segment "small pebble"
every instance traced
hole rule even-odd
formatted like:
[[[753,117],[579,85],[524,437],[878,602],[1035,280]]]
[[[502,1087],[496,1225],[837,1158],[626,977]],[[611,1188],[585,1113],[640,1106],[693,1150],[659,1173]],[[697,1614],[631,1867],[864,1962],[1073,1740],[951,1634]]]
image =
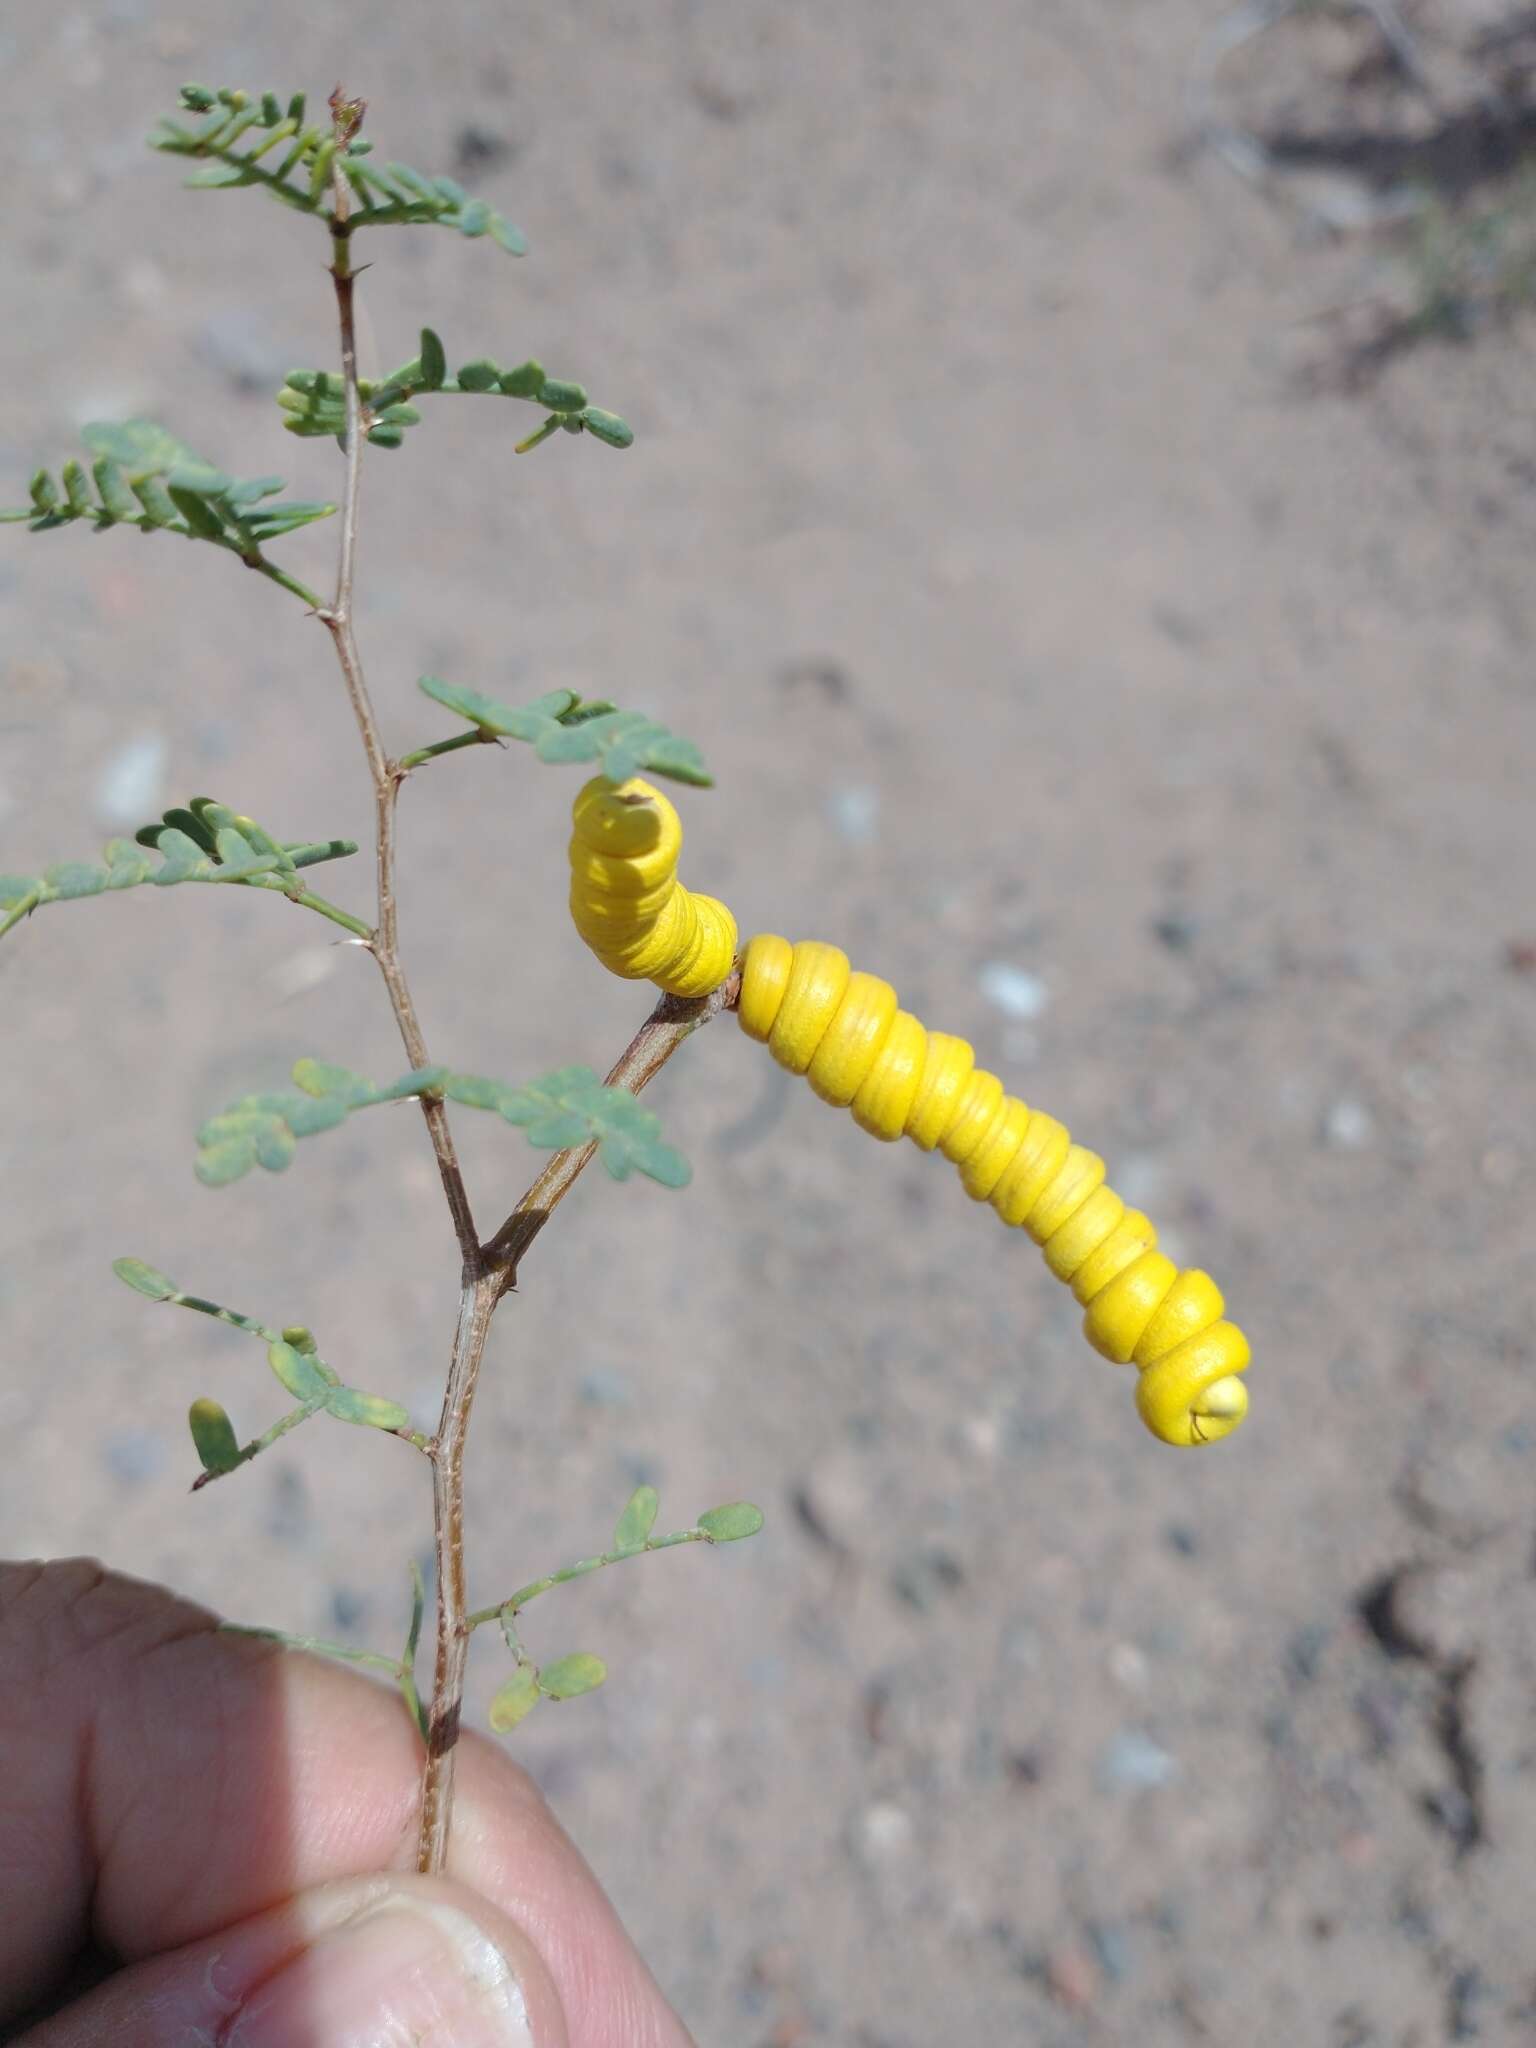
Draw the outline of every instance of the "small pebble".
[[[149,821],[152,812],[159,807],[166,757],[165,741],[157,735],[143,735],[117,750],[98,776],[95,794],[96,811],[105,824],[121,827],[136,827]]]
[[[1097,1987],[1097,1972],[1092,1958],[1084,1948],[1073,1944],[1062,1946],[1051,1953],[1046,1965],[1046,1982],[1051,1995],[1065,2009],[1076,2011],[1086,2010],[1092,2003]]]
[[[339,959],[339,949],[332,944],[300,949],[275,964],[264,977],[275,1001],[283,1002],[304,994],[317,987],[333,973]]]
[[[866,1808],[858,1818],[856,1829],[856,1845],[865,1861],[871,1863],[887,1863],[905,1855],[911,1845],[914,1830],[910,1815],[895,1802],[877,1801]]]
[[[1009,1019],[1020,1021],[1032,1020],[1042,1016],[1049,1004],[1049,992],[1042,978],[1028,970],[1007,963],[993,961],[983,966],[978,976],[978,985],[982,994]]]
[[[1171,952],[1182,953],[1191,950],[1195,942],[1198,928],[1195,920],[1186,913],[1174,911],[1154,919],[1151,927],[1155,937]]]
[[[1368,1145],[1374,1134],[1374,1120],[1368,1107],[1358,1099],[1346,1097],[1337,1100],[1325,1110],[1321,1123],[1320,1133],[1322,1141],[1328,1148],[1342,1150],[1358,1150]]]
[[[839,836],[849,844],[864,845],[874,842],[878,835],[879,794],[874,788],[864,785],[848,785],[832,791],[827,802],[828,815]]]
[[[1177,1760],[1141,1729],[1126,1728],[1117,1733],[1103,1752],[1100,1767],[1101,1778],[1109,1787],[1117,1789],[1154,1789],[1170,1783],[1178,1774]]]
[[[1146,1689],[1149,1676],[1148,1660],[1139,1648],[1129,1643],[1118,1643],[1111,1647],[1106,1660],[1108,1671],[1114,1682],[1124,1690],[1139,1693]]]
[[[367,1612],[367,1600],[348,1587],[338,1587],[333,1590],[331,1601],[331,1623],[340,1633],[347,1634],[356,1630],[364,1619]]]
[[[953,1592],[963,1583],[964,1574],[961,1565],[949,1552],[935,1546],[899,1562],[890,1574],[891,1589],[899,1599],[919,1613],[929,1612],[943,1596]]]
[[[1131,1940],[1123,1929],[1113,1924],[1089,1923],[1087,1930],[1089,1940],[1103,1975],[1111,1983],[1122,1983],[1130,1973],[1132,1962]]]

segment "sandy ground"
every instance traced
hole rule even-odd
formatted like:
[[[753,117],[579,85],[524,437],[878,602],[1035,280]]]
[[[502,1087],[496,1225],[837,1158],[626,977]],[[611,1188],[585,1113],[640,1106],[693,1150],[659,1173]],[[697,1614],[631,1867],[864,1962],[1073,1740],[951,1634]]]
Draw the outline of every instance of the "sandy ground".
[[[380,238],[364,289],[371,365],[401,360],[430,316],[455,358],[537,354],[635,423],[632,453],[559,440],[514,464],[503,414],[448,405],[367,474],[360,633],[394,748],[453,729],[413,687],[425,670],[517,699],[566,682],[653,710],[704,746],[720,789],[686,797],[687,870],[756,928],[835,939],[1096,1146],[1185,1257],[1213,1269],[1255,1342],[1252,1419],[1235,1440],[1195,1456],[1155,1446],[1036,1258],[912,1149],[878,1151],[722,1024],[693,1042],[653,1098],[697,1172],[687,1195],[587,1178],[528,1263],[524,1294],[498,1324],[472,1452],[473,1587],[481,1600],[599,1545],[638,1480],[660,1486],[666,1527],[738,1495],[765,1507],[762,1538],[602,1573],[528,1618],[535,1653],[597,1649],[613,1675],[595,1699],[538,1713],[516,1737],[703,2044],[895,2048],[944,2040],[1394,2048],[1536,2039],[1536,1581],[1532,1568],[1536,947],[1530,327],[1397,354],[1368,379],[1301,377],[1346,311],[1403,282],[1374,242],[1329,239],[1189,144],[1183,89],[1215,10],[1183,0],[911,5],[258,6],[118,0],[9,10],[1,26],[7,299],[0,446],[9,499],[93,417],[148,413],[229,468],[333,492],[335,449],[281,437],[270,394],[286,368],[333,354],[315,228],[247,195],[187,194],[139,139],[183,78],[366,92],[383,153],[462,174],[528,230],[526,264],[442,232]],[[8,1553],[95,1551],[245,1618],[392,1647],[428,1533],[426,1488],[395,1443],[310,1428],[231,1483],[188,1500],[184,1404],[207,1390],[249,1427],[277,1410],[258,1352],[232,1333],[137,1303],[107,1269],[125,1251],[252,1313],[310,1322],[348,1374],[433,1417],[455,1294],[451,1244],[415,1112],[377,1113],[308,1146],[290,1173],[207,1194],[189,1171],[197,1121],[311,1053],[388,1077],[403,1065],[368,961],[286,906],[241,892],[143,893],[47,910],[4,943],[3,1544]],[[160,805],[207,789],[294,836],[368,831],[366,787],[324,635],[282,594],[171,541],[6,530],[0,555],[0,868],[81,855]],[[403,941],[436,1057],[510,1078],[617,1053],[646,1002],[596,969],[564,922],[564,821],[574,773],[484,750],[443,761],[405,793]],[[1241,53],[1229,85],[1268,117],[1324,116],[1361,36],[1323,23]],[[509,1206],[534,1163],[518,1134],[464,1115],[462,1141],[483,1217]],[[283,547],[298,574],[327,575],[325,529]],[[502,1672],[490,1643],[473,1669],[477,1712]],[[334,891],[365,907],[362,863]]]

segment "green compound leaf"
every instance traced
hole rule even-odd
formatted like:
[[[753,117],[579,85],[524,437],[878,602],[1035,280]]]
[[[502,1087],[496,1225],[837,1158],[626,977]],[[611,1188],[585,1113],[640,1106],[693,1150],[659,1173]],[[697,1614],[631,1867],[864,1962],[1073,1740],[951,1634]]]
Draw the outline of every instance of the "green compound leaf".
[[[633,444],[633,431],[619,415],[590,405],[585,387],[575,381],[548,377],[541,363],[532,358],[508,370],[489,357],[471,359],[449,377],[442,340],[432,329],[422,329],[418,356],[379,380],[359,379],[365,436],[374,446],[400,447],[405,429],[419,423],[421,415],[409,401],[423,394],[506,396],[541,405],[550,416],[535,434],[515,446],[523,453],[562,426],[574,433],[589,432],[609,446],[623,450]],[[341,372],[303,368],[288,372],[277,396],[287,430],[301,437],[345,439],[345,384]],[[38,516],[47,516],[51,508],[33,500]],[[51,491],[53,482],[40,472],[41,483]]]
[[[538,1690],[546,1696],[555,1699],[569,1699],[594,1690],[606,1680],[608,1670],[601,1659],[589,1653],[574,1653],[542,1668],[537,1675]]]
[[[346,1068],[301,1058],[292,1071],[300,1092],[270,1091],[245,1096],[204,1122],[197,1133],[198,1155],[194,1171],[204,1186],[221,1187],[246,1176],[256,1165],[280,1173],[292,1162],[297,1140],[340,1125],[354,1109],[425,1094],[440,1093],[448,1071],[442,1067],[417,1070],[382,1089]]]
[[[659,1508],[659,1498],[656,1488],[643,1484],[634,1492],[616,1524],[612,1546],[615,1556],[629,1556],[643,1549],[655,1523]]]
[[[541,1696],[538,1673],[532,1666],[526,1666],[519,1669],[500,1686],[493,1697],[488,1710],[488,1722],[493,1731],[503,1734],[511,1732],[536,1706]]]
[[[142,827],[132,842],[116,839],[107,842],[101,863],[59,862],[37,875],[0,875],[0,938],[40,905],[116,891],[147,883],[166,886],[181,882],[240,883],[275,889],[298,900],[307,894],[295,880],[298,869],[355,853],[356,842],[338,840],[281,845],[259,825],[208,799],[198,798],[191,808],[171,808],[160,823]],[[363,933],[368,927],[312,897],[311,905]]]
[[[350,1387],[338,1386],[331,1389],[325,1400],[326,1411],[338,1420],[388,1431],[408,1428],[410,1418],[407,1410],[394,1401]]]
[[[264,560],[260,544],[335,513],[334,504],[300,501],[265,503],[284,487],[281,478],[234,479],[210,464],[153,421],[88,423],[80,435],[96,458],[91,471],[97,495],[93,501],[81,465],[72,459],[63,466],[63,495],[45,470],[31,479],[31,508],[0,513],[0,521],[27,521],[36,532],[86,520],[97,532],[118,525],[165,531],[219,545],[311,601],[314,596]]]
[[[763,1528],[764,1518],[757,1506],[744,1502],[737,1502],[713,1508],[698,1516],[698,1527],[710,1541],[718,1543],[742,1540],[755,1535]]]
[[[221,1405],[206,1396],[192,1402],[189,1412],[189,1425],[195,1449],[204,1472],[212,1476],[220,1476],[232,1470],[242,1462],[242,1456],[230,1418]]]
[[[626,1089],[606,1086],[589,1067],[572,1065],[516,1087],[477,1076],[448,1073],[440,1084],[447,1098],[470,1107],[495,1110],[509,1123],[526,1127],[530,1143],[542,1148],[565,1149],[596,1142],[605,1168],[614,1179],[623,1180],[636,1170],[670,1188],[687,1186],[692,1171],[682,1154],[659,1138],[659,1118]]]
[[[343,1067],[303,1058],[292,1069],[299,1092],[269,1091],[245,1096],[204,1122],[197,1134],[196,1177],[210,1188],[227,1185],[259,1166],[280,1173],[292,1160],[298,1139],[341,1124],[353,1110],[412,1097],[437,1096],[501,1115],[510,1124],[525,1127],[532,1144],[553,1150],[595,1143],[607,1172],[620,1181],[637,1171],[673,1189],[687,1185],[692,1173],[685,1158],[659,1137],[659,1119],[627,1090],[604,1085],[590,1068],[573,1065],[519,1086],[438,1066],[415,1070],[384,1088]]]
[[[525,707],[512,707],[479,692],[426,675],[418,679],[418,688],[486,733],[531,743],[538,758],[546,763],[597,762],[604,777],[617,785],[647,771],[693,786],[710,787],[713,783],[697,746],[644,714],[619,710],[605,703],[584,702],[571,691],[557,691]]]
[[[360,110],[339,138],[332,119],[305,125],[305,96],[297,94],[284,107],[274,94],[184,85],[178,115],[164,118],[149,139],[152,148],[203,162],[185,181],[196,190],[258,185],[280,203],[328,221],[333,217],[332,164],[338,161],[351,193],[350,227],[417,222],[451,227],[472,238],[488,235],[507,253],[521,256],[527,248],[521,232],[483,201],[469,198],[453,179],[427,177],[398,162],[378,165],[371,161],[372,143],[357,136]]]

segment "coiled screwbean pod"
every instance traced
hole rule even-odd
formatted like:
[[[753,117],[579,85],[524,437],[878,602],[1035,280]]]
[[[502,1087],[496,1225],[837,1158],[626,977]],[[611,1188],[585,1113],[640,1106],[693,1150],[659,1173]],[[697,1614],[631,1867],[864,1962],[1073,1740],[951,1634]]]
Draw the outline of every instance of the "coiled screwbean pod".
[[[738,1013],[742,1028],[832,1105],[847,1108],[862,1128],[886,1142],[909,1136],[922,1150],[938,1150],[958,1167],[967,1194],[990,1203],[1005,1225],[1023,1228],[1042,1248],[1047,1265],[1085,1307],[1084,1333],[1107,1359],[1138,1366],[1137,1407],[1149,1430],[1167,1443],[1187,1445],[1216,1440],[1237,1427],[1248,1409],[1242,1374],[1251,1356],[1244,1333],[1224,1317],[1224,1299],[1209,1274],[1177,1268],[1157,1247],[1157,1230],[1106,1185],[1104,1160],[1076,1143],[1057,1120],[1006,1094],[999,1078],[978,1067],[967,1041],[927,1029],[899,1006],[890,983],[855,971],[835,946],[765,935],[751,939],[743,957]]]

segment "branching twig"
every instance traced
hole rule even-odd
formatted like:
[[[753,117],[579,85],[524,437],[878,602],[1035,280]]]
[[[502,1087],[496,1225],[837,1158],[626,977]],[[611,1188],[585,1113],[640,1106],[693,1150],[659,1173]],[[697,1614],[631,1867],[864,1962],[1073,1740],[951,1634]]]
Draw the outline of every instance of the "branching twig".
[[[733,972],[725,983],[705,997],[689,1001],[664,995],[607,1076],[607,1083],[638,1092],[659,1072],[686,1038],[720,1012],[735,1006],[740,986],[739,974]],[[496,1277],[498,1299],[515,1287],[520,1258],[597,1151],[596,1141],[556,1153],[481,1252],[482,1261]]]
[[[499,1297],[495,1275],[482,1271],[464,1284],[438,1435],[433,1446],[434,1514],[436,1574],[436,1655],[432,1696],[428,1712],[417,1866],[422,1873],[438,1873],[445,1867],[464,1679],[471,1630],[468,1622],[463,1535],[463,1459],[469,1419],[491,1319]]]
[[[463,1457],[471,1411],[491,1319],[499,1303],[516,1283],[517,1261],[597,1150],[596,1143],[556,1153],[491,1241],[479,1253],[479,1275],[465,1283],[438,1435],[432,1447],[437,1575],[437,1658],[428,1730],[417,1869],[430,1873],[443,1869],[451,1812],[454,1763],[469,1639],[477,1618],[468,1614],[463,1553]],[[740,976],[735,974],[703,1000],[685,1001],[664,995],[607,1076],[608,1083],[640,1091],[690,1034],[736,1001]]]

